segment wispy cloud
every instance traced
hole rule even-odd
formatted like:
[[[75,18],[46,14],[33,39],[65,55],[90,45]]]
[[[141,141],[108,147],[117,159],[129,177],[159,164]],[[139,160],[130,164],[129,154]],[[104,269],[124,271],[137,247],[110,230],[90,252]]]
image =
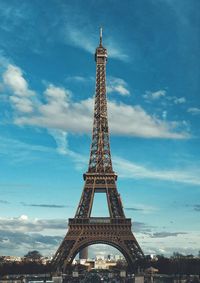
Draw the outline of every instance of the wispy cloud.
[[[57,148],[56,149],[59,154],[65,155],[71,157],[74,162],[75,162],[76,166],[77,169],[83,168],[88,161],[88,158],[85,156],[74,151],[73,151],[69,148],[68,141],[67,136],[68,138],[68,134],[66,131],[53,129],[49,129],[48,131],[49,133],[54,139],[56,143]]]
[[[32,161],[36,159],[40,158],[40,154],[41,152],[50,154],[51,153],[55,152],[56,151],[52,148],[40,145],[28,144],[21,141],[9,138],[7,138],[0,136],[0,154],[2,157],[6,157],[7,160],[12,163],[17,163],[27,161]],[[28,184],[14,184],[10,183],[12,184],[0,184],[0,186],[7,187],[30,187],[30,185]],[[33,157],[32,152],[35,152],[34,156]]]
[[[151,237],[154,238],[160,238],[173,237],[177,237],[179,235],[183,235],[188,233],[184,232],[168,232],[164,231],[162,232],[158,232],[151,234]]]
[[[192,114],[193,115],[200,115],[200,108],[194,107],[190,107],[192,108],[188,108],[187,112]]]
[[[193,206],[194,210],[200,212],[200,204],[197,204]]]
[[[35,204],[31,203],[33,204],[22,203],[24,202],[20,203],[24,206],[33,207],[48,208],[65,208],[70,206],[65,205],[51,204]]]
[[[78,75],[74,76],[69,76],[66,78],[66,82],[70,82],[81,83],[87,83],[94,82],[95,80],[95,78],[91,76],[87,77],[82,76]]]
[[[152,179],[163,180],[173,182],[177,182],[189,184],[194,185],[200,185],[199,169],[197,167],[196,169],[192,168],[182,171],[184,170],[163,170],[163,171],[156,169],[151,169],[144,166],[129,161],[118,157],[114,157],[114,165],[116,169],[120,176],[125,178],[146,179]]]
[[[147,214],[145,213],[150,213],[154,212],[158,210],[157,208],[149,205],[141,204],[136,204],[133,206],[126,206],[124,209],[128,211],[137,211]]]
[[[119,157],[114,155],[113,160],[114,166],[119,175],[124,178],[143,179],[151,179],[164,180],[168,181],[175,182],[185,183],[193,185],[199,185],[200,181],[198,168],[191,168],[185,171],[181,170],[159,170],[155,168],[153,169],[148,168],[143,165],[138,164]],[[7,156],[9,155],[9,160],[16,162],[23,162],[26,160],[32,160],[32,156],[31,152],[34,151],[36,154],[38,151],[39,157],[41,152],[46,153],[55,153],[55,148],[49,148],[44,146],[27,144],[20,141],[4,138],[0,137],[0,154]],[[73,151],[69,148],[67,140],[67,134],[59,130],[57,131],[50,131],[50,133],[53,137],[55,139],[57,148],[56,151],[60,154],[68,156],[72,159],[78,169],[83,168],[88,161],[88,156],[83,155]],[[26,187],[30,185],[26,184],[0,184],[0,186],[5,187],[10,187],[14,186],[21,187],[21,186]],[[142,209],[143,211],[152,209],[149,207],[137,206],[133,207],[137,209]],[[128,210],[132,208],[127,206]],[[23,152],[23,155],[20,153]]]
[[[175,97],[174,99],[174,103],[177,104],[181,104],[186,103],[186,98],[185,97],[181,97],[179,98]]]
[[[80,48],[92,54],[94,54],[95,49],[98,45],[99,39],[98,37],[99,35],[97,30],[94,31],[92,27],[87,25],[85,29],[82,25],[81,29],[78,22],[72,24],[72,23],[68,21],[65,23],[64,32],[64,38],[66,43]],[[104,38],[105,46],[109,51],[109,52],[108,56],[119,60],[127,62],[129,59],[129,57],[120,45],[121,44],[114,39],[115,38],[105,36]]]
[[[144,210],[140,208],[130,207],[126,207],[123,209],[130,211],[142,211]]]
[[[67,135],[65,132],[58,130],[49,130],[49,134],[55,139],[56,147],[50,147],[44,146],[25,143],[21,141],[13,139],[6,138],[0,136],[0,156],[5,157],[10,163],[15,164],[27,162],[33,162],[33,160],[41,159],[41,153],[45,154],[47,159],[51,154],[58,154],[65,155],[72,159],[75,165],[78,170],[83,168],[88,161],[88,157],[71,150],[70,150],[68,146]],[[7,188],[13,188],[17,187],[24,188],[30,188],[30,184],[26,184],[4,183],[0,183],[0,187]]]
[[[143,96],[146,101],[149,102],[162,100],[163,103],[167,105],[167,104],[171,104],[170,103],[174,105],[175,104],[182,104],[186,103],[186,98],[184,97],[171,96],[167,94],[167,91],[163,89],[159,89],[161,90],[153,91],[146,91],[144,95]]]
[[[148,91],[147,90],[143,96],[146,100],[156,100],[166,96],[166,90],[159,90],[154,92]]]
[[[130,92],[128,88],[128,85],[123,79],[114,77],[108,77],[107,82],[107,91],[108,93],[112,93],[112,92],[120,94],[122,96],[126,96],[130,95]]]
[[[5,200],[0,200],[0,203],[3,204],[9,204],[9,202]]]
[[[15,6],[10,5],[7,3],[2,1],[0,8],[0,15],[2,20],[1,23],[1,29],[7,32],[13,31],[15,27],[20,25],[27,16],[25,12],[27,7],[24,3],[21,3],[21,5],[17,5],[13,4]]]

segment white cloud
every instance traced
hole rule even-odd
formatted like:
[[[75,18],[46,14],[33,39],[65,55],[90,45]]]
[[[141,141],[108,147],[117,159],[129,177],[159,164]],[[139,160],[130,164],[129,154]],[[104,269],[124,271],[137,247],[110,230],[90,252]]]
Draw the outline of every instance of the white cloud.
[[[177,104],[175,105],[179,104],[183,104],[186,103],[186,98],[184,97],[168,96],[166,96],[166,97],[165,103],[169,102],[167,103],[171,102],[173,104]]]
[[[48,131],[49,133],[54,139],[56,143],[57,149],[57,151],[59,154],[66,155],[72,158],[76,165],[76,168],[80,169],[80,168],[82,169],[88,161],[88,157],[82,155],[69,149],[68,142],[67,138],[68,134],[66,131],[53,129],[49,129]]]
[[[167,117],[167,113],[168,114],[166,110],[165,109],[162,113],[162,117],[165,121]]]
[[[3,79],[4,85],[10,89],[12,91],[12,95],[10,96],[10,100],[12,104],[17,111],[25,113],[29,113],[33,111],[34,106],[31,97],[36,95],[33,91],[29,89],[27,81],[24,79],[23,74],[20,68],[16,66],[9,64],[8,65],[6,70],[3,74]]]
[[[200,113],[200,108],[192,107],[190,108],[186,111],[194,115],[199,115]]]
[[[21,215],[19,218],[20,222],[22,220],[23,221],[27,221],[28,220],[28,216],[26,215]]]
[[[7,69],[3,75],[3,80],[6,85],[10,87],[15,95],[20,96],[29,96],[34,95],[33,91],[29,90],[28,85],[26,81],[23,76],[23,74],[20,68],[16,66],[9,64],[7,68]]]
[[[164,90],[159,90],[154,92],[146,91],[146,93],[142,96],[147,100],[156,100],[165,96],[166,96],[166,91]]]
[[[65,109],[68,109],[69,105],[70,95],[70,91],[67,90],[62,88],[57,87],[51,84],[50,83],[44,93],[44,95],[46,99],[46,103],[40,104],[37,110],[39,111],[37,112],[43,113],[43,116],[50,118],[50,115],[52,120],[54,120],[58,119],[56,117],[57,114],[60,115],[60,113],[64,113]]]
[[[21,125],[32,125],[62,130],[70,132],[85,133],[90,133],[92,128],[93,108],[93,99],[90,98],[79,102],[74,102],[70,100],[67,91],[62,90],[58,96],[58,88],[50,85],[45,93],[44,93],[48,102],[39,106],[37,115],[28,116],[24,115],[20,115],[15,119],[15,123]],[[160,120],[147,114],[143,108],[139,106],[133,106],[112,101],[108,101],[109,118],[111,133],[122,135],[129,135],[138,136],[146,138],[173,138],[177,139],[182,138],[187,138],[189,134],[177,131],[178,127],[182,126],[181,123],[168,122]],[[51,95],[49,95],[49,88],[51,89]],[[53,94],[54,90],[56,94]]]
[[[186,102],[186,99],[183,97],[179,97],[181,98],[174,97],[174,103],[177,104],[182,104]]]
[[[11,95],[10,99],[15,110],[15,123],[19,125],[30,125],[69,132],[80,133],[91,133],[93,114],[93,99],[91,98],[79,101],[80,102],[73,102],[71,93],[69,90],[49,84],[44,92],[44,102],[39,100],[34,92],[30,90],[27,82],[24,78],[21,69],[10,64],[3,75],[5,85],[8,85],[13,91],[13,95]],[[140,106],[134,106],[113,101],[108,101],[109,121],[110,129],[113,134],[136,136],[147,138],[170,138],[175,139],[188,138],[189,134],[183,130],[184,126],[182,122],[170,121],[163,121],[149,114]],[[122,79],[116,78],[111,78],[111,87],[124,95],[128,94],[126,84]],[[35,96],[33,101],[31,96]],[[155,98],[160,95],[156,94]],[[34,109],[33,113],[30,112]]]
[[[122,79],[121,78],[109,77],[108,76],[107,83],[107,93],[110,93],[114,92],[118,93],[123,96],[127,96],[130,95],[130,91],[128,89],[127,83]]]
[[[33,105],[31,100],[27,98],[23,97],[24,98],[16,96],[12,95],[14,96],[10,96],[10,100],[12,104],[13,104],[17,111],[21,112],[28,113],[33,111]]]
[[[144,166],[129,161],[118,157],[114,157],[113,159],[114,163],[114,166],[121,177],[127,178],[142,179],[152,179],[163,180],[167,181],[184,183],[194,185],[200,185],[200,173],[199,169],[190,168],[187,170],[167,170],[151,169]]]
[[[183,131],[178,131],[178,128],[183,126],[181,122],[169,122],[160,120],[147,114],[143,108],[139,106],[133,106],[112,101],[108,101],[109,117],[109,121],[111,132],[113,134],[137,136],[147,138],[165,138],[180,139],[189,137],[188,133]],[[57,101],[51,100],[39,107],[37,115],[30,116],[22,115],[15,119],[15,123],[21,125],[33,125],[42,127],[53,128],[76,133],[90,133],[92,128],[93,108],[93,99],[89,98],[75,103],[71,101],[69,102],[64,101],[61,103]]]
[[[158,100],[162,98],[165,103],[166,104],[170,102],[170,101],[174,104],[181,104],[186,103],[186,98],[184,97],[168,96],[166,90],[159,90],[154,92],[148,91],[147,90],[143,96],[146,101],[153,101]]]
[[[168,102],[172,102],[174,104],[181,104],[186,103],[186,98],[184,97],[168,96],[166,96],[166,99]]]
[[[66,104],[68,99],[69,99],[70,93],[70,91],[63,88],[57,87],[52,84],[49,84],[47,89],[46,89],[44,94],[45,94],[48,101],[51,102],[56,102],[62,104],[62,103]]]
[[[189,134],[182,132],[178,132],[177,130],[180,125],[181,127],[181,122],[176,123],[159,120],[159,119],[150,115],[140,106],[133,106],[122,103],[118,104],[112,101],[111,100],[108,104],[110,116],[110,124],[111,132],[122,135],[129,135],[142,137],[147,138],[173,138],[177,139],[182,138],[187,138]]]

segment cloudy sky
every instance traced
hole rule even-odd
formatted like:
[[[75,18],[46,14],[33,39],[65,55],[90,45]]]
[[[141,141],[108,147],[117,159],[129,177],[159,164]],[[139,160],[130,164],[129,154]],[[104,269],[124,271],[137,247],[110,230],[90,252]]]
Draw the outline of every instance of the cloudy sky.
[[[126,216],[133,219],[133,230],[145,254],[156,253],[169,255],[175,251],[197,254],[200,247],[199,243],[200,231],[199,223],[200,211],[200,149],[199,145],[200,131],[199,127],[200,121],[200,63],[199,59],[200,41],[200,2],[196,0],[176,0],[92,1],[37,0],[33,1],[17,0],[0,0],[0,248],[0,255],[24,255],[28,250],[37,249],[45,255],[53,254],[67,231],[67,219],[74,216],[83,187],[82,174],[87,170],[90,146],[95,84],[95,70],[94,53],[99,40],[99,26],[103,26],[103,43],[108,50],[107,79],[108,105],[112,155],[114,168],[118,175],[118,189],[121,195]],[[97,195],[92,216],[107,216],[107,209],[104,195]],[[99,253],[99,246],[95,246],[93,252]]]

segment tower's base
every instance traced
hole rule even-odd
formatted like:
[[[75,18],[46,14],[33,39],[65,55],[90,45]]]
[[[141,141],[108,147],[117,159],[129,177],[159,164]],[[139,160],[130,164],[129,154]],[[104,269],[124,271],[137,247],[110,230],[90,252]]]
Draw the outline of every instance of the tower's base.
[[[131,227],[131,219],[121,218],[122,219],[100,218],[75,218],[73,219],[69,219],[69,228],[67,233],[64,239],[56,253],[52,261],[55,271],[60,272],[65,272],[77,254],[84,248],[90,245],[97,244],[107,244],[114,247],[120,251],[123,255],[127,261],[130,270],[134,270],[134,264],[136,260],[143,257],[143,253],[132,232]]]

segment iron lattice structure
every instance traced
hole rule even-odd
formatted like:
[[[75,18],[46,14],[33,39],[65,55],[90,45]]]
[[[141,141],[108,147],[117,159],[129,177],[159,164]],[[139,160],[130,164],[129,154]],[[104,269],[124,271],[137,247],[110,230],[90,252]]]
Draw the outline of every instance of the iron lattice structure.
[[[122,204],[121,199],[116,187],[117,175],[113,170],[110,150],[109,133],[107,111],[106,86],[106,73],[107,51],[102,44],[102,30],[100,33],[100,43],[96,50],[95,56],[96,66],[96,87],[94,111],[93,132],[88,171],[83,175],[85,183],[81,198],[74,218],[69,219],[68,227],[68,231],[63,241],[57,251],[52,261],[53,266],[57,272],[64,272],[71,263],[76,255],[84,248],[93,244],[102,243],[110,245],[116,248],[123,254],[127,261],[130,269],[134,271],[134,264],[136,260],[144,256],[142,251],[137,241],[132,232],[131,227],[132,226],[131,219],[125,217]],[[106,193],[110,217],[91,217],[92,206],[95,193]]]

